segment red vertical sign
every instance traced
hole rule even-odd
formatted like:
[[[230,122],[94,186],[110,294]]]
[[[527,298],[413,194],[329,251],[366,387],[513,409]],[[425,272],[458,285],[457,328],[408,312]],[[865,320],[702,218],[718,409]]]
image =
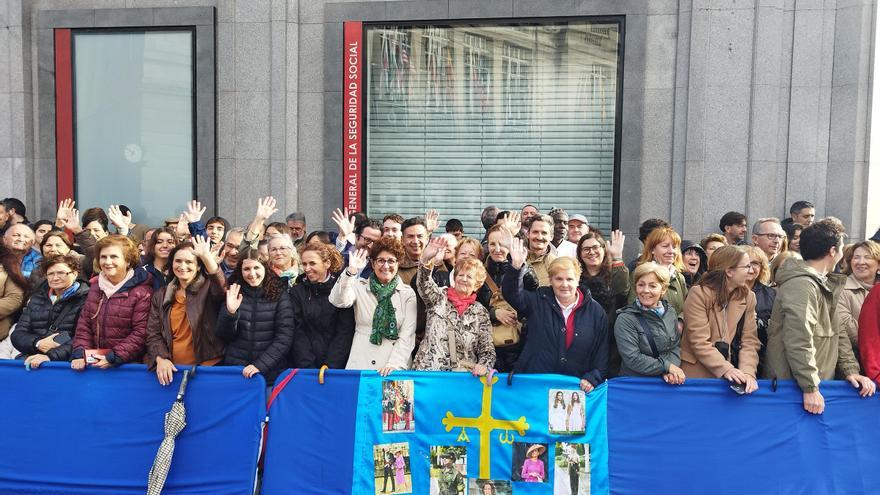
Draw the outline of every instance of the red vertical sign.
[[[363,140],[362,117],[363,85],[363,55],[364,57],[362,22],[358,21],[344,22],[343,59],[343,107],[344,111],[343,120],[343,205],[351,211],[363,211],[362,193],[363,187],[362,181],[363,153],[362,144]]]
[[[55,53],[56,139],[56,171],[57,201],[74,197],[73,146],[73,110],[71,49],[71,29],[54,29]]]

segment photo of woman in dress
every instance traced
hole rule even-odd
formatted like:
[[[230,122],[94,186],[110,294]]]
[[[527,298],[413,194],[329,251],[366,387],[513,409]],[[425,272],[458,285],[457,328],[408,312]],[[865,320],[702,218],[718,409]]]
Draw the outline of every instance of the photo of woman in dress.
[[[568,414],[563,390],[557,390],[555,394],[551,390],[551,400],[552,402],[549,411],[549,429],[551,433],[558,432],[563,432],[567,430],[566,425],[566,421]]]
[[[541,483],[547,482],[548,464],[546,444],[513,442],[513,450],[511,476],[512,481],[517,482]]]
[[[572,393],[566,413],[566,430],[570,433],[581,433],[585,432],[585,407],[580,397],[580,393],[576,391]]]

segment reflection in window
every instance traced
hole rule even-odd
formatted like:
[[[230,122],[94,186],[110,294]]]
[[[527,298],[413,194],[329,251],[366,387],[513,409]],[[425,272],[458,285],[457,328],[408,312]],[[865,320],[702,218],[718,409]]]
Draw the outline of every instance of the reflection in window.
[[[189,30],[171,31],[121,32],[74,31],[73,39],[74,60],[75,164],[76,202],[84,207],[126,204],[136,213],[138,223],[161,224],[163,219],[180,211],[193,194],[194,147],[193,128],[193,32]]]
[[[555,206],[587,216],[591,224],[606,231],[612,224],[614,186],[616,110],[619,82],[619,56],[620,24],[616,21],[583,21],[514,25],[375,25],[366,27],[368,84],[364,93],[370,109],[366,118],[367,214],[375,217],[395,212],[407,217],[423,214],[427,208],[437,208],[445,218],[462,219],[467,235],[483,235],[478,219],[483,206],[493,204],[506,209],[520,209],[525,202],[535,204],[544,212]]]

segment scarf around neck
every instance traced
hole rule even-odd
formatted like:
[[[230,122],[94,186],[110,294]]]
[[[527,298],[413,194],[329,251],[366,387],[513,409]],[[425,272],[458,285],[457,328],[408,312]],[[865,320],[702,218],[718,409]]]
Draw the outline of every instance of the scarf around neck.
[[[391,300],[399,281],[397,276],[388,283],[383,285],[379,282],[373,273],[369,279],[369,287],[370,291],[377,299],[377,303],[375,311],[373,315],[372,330],[369,339],[372,344],[380,345],[384,337],[390,340],[397,340],[399,336],[396,318],[396,312]]]
[[[459,293],[452,287],[448,287],[446,291],[447,298],[455,307],[459,315],[463,315],[469,306],[474,303],[476,299],[476,292],[475,292],[468,296],[464,296]]]
[[[133,269],[129,269],[122,281],[117,284],[113,284],[105,277],[103,273],[99,273],[98,278],[98,284],[100,289],[108,299],[121,289],[134,275]]]

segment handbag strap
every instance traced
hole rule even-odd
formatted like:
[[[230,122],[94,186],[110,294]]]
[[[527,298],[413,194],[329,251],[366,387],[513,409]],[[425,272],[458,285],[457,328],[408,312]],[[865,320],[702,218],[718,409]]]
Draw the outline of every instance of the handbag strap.
[[[487,275],[485,283],[489,286],[490,291],[494,294],[496,294],[500,292],[499,288],[492,278],[491,275]]]
[[[651,348],[652,354],[655,360],[659,358],[659,353],[655,341],[654,337],[653,332],[647,322],[643,315],[639,314],[637,317],[639,321],[641,327]]]
[[[51,322],[48,327],[50,334],[58,330],[57,325],[55,325],[59,322],[63,322],[64,317],[72,310],[74,304],[67,304],[55,318]],[[60,304],[61,300],[58,301]]]
[[[742,315],[737,324],[735,336],[733,338],[731,344],[733,348],[733,343],[739,343],[741,346],[742,332],[743,334],[746,313],[745,310]]]
[[[457,369],[459,366],[459,362],[457,354],[457,347],[454,329],[449,326],[447,327],[448,347],[450,355],[450,360],[452,369]]]

